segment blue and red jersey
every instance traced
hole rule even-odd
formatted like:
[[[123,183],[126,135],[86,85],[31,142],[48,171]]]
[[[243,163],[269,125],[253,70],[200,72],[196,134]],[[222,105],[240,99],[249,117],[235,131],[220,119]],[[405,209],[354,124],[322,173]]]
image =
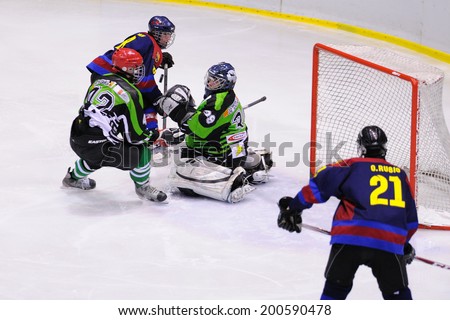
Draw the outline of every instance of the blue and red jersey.
[[[315,203],[323,203],[333,196],[341,200],[334,214],[331,232],[331,244],[338,243],[370,247],[402,255],[404,246],[416,231],[418,227],[418,220],[415,202],[412,196],[409,182],[406,173],[402,170],[383,159],[373,158],[353,158],[321,168],[311,180],[308,185],[304,186],[292,201],[291,208],[303,210],[310,207]]]
[[[156,111],[153,104],[162,94],[157,85],[154,77],[156,70],[162,63],[162,53],[160,48],[153,37],[152,37],[146,32],[132,34],[122,42],[114,46],[114,48],[99,56],[86,66],[91,73],[102,75],[108,74],[113,72],[112,61],[112,57],[114,50],[125,47],[133,49],[139,52],[143,58],[143,62],[145,70],[144,77],[136,86],[142,94],[144,101],[144,112],[146,116],[147,124],[149,131],[158,127],[156,115]]]

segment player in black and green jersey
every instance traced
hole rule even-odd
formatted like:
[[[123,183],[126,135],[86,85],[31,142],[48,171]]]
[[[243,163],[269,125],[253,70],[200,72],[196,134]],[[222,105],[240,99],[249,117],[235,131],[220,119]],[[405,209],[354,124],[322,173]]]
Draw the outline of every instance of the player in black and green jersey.
[[[148,147],[159,135],[157,129],[151,131],[147,129],[144,115],[142,95],[135,85],[143,78],[143,58],[135,49],[122,48],[115,51],[112,57],[113,72],[96,78],[89,88],[78,115],[73,122],[70,137],[70,143],[73,150],[80,158],[75,163],[74,169],[70,169],[63,180],[63,185],[67,187],[89,190],[95,188],[96,184],[94,180],[87,177],[91,173],[102,167],[113,167],[123,170],[130,171],[130,176],[135,185],[135,191],[140,198],[159,202],[164,201],[167,197],[165,193],[149,185],[151,152]]]
[[[180,130],[186,134],[186,147],[181,149],[181,160],[169,176],[171,184],[186,193],[194,193],[229,202],[239,202],[251,188],[247,182],[256,182],[256,176],[262,183],[268,180],[267,171],[271,165],[266,165],[259,155],[253,152],[249,155],[248,144],[248,134],[244,110],[234,91],[234,87],[237,79],[235,70],[232,65],[226,62],[221,62],[209,68],[205,76],[205,92],[204,99],[196,109],[188,87],[181,85],[177,85],[168,90],[159,103],[160,108],[173,120],[178,123]],[[259,175],[252,175],[258,170]],[[248,168],[249,172],[244,169]]]

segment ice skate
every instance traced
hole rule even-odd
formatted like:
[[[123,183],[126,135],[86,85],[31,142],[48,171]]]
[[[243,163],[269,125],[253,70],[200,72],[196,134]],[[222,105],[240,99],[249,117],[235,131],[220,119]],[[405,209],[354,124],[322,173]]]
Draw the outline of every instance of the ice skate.
[[[254,149],[249,146],[247,159],[243,166],[246,171],[246,178],[250,184],[255,185],[265,183],[269,181],[269,171],[273,165],[273,162],[271,158],[271,152],[264,149]]]
[[[267,171],[260,170],[255,172],[249,176],[247,178],[250,184],[261,184],[267,182],[269,179],[269,175]]]
[[[256,190],[256,188],[248,184],[245,184],[241,186],[236,188],[235,190],[231,191],[227,200],[227,202],[232,203],[240,202],[245,196],[247,194],[255,190]]]
[[[72,178],[71,174],[70,173],[70,167],[67,173],[62,182],[63,186],[70,188],[75,188],[85,190],[90,190],[95,188],[96,184],[95,180],[85,177],[77,180],[77,179]]]
[[[257,188],[250,186],[244,177],[245,171],[242,167],[238,167],[234,169],[233,174],[230,179],[230,182],[233,182],[231,187],[230,192],[227,198],[227,202],[234,203],[242,201],[246,194],[250,192],[255,190]]]
[[[135,190],[137,195],[141,199],[145,199],[150,201],[161,202],[165,201],[167,199],[167,195],[164,192],[157,189],[151,186],[147,182],[147,184],[140,186],[136,186]]]

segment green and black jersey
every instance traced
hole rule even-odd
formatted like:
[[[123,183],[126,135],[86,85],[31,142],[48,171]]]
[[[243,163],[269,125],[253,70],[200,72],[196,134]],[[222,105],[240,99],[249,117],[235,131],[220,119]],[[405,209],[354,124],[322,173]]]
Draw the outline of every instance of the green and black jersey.
[[[233,90],[213,94],[201,102],[193,116],[187,120],[186,124],[182,127],[187,134],[186,139],[187,147],[194,149],[198,153],[200,153],[208,158],[215,158],[225,160],[240,158],[246,156],[246,149],[248,140],[247,131],[247,127],[245,123],[245,115],[242,106]]]
[[[143,100],[141,94],[136,87],[125,79],[115,74],[107,74],[96,79],[89,88],[85,98],[84,103],[80,110],[80,117],[88,123],[90,128],[100,128],[106,139],[113,143],[117,143],[124,140],[132,144],[140,144],[147,143],[153,134],[147,130],[143,110]]]

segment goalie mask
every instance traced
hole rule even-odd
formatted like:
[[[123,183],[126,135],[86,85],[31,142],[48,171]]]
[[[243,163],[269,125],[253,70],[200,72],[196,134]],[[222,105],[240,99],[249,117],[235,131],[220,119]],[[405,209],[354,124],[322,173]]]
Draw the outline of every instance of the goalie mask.
[[[230,90],[234,88],[237,78],[236,73],[234,67],[230,64],[225,62],[221,62],[217,64],[210,67],[206,73],[204,82],[205,86],[206,95],[216,92],[220,92]]]
[[[387,150],[386,145],[387,141],[387,137],[383,130],[376,126],[365,126],[361,131],[358,136],[357,141],[358,154],[363,157],[384,158],[386,154]]]
[[[144,76],[144,71],[143,58],[136,50],[128,48],[120,48],[115,51],[112,56],[112,63],[115,70],[120,74],[124,76],[129,80],[136,84],[140,82]]]
[[[170,47],[173,43],[175,38],[175,26],[167,17],[163,16],[154,16],[149,20],[148,27],[149,31],[148,32],[155,40],[161,49],[166,49]]]

